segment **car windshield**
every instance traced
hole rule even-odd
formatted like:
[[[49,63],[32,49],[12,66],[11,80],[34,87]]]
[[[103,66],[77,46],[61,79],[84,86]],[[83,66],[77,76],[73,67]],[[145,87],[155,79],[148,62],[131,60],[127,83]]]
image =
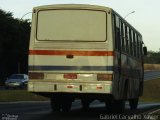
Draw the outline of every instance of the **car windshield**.
[[[10,79],[23,79],[24,78],[23,75],[12,75],[12,76],[8,78]]]

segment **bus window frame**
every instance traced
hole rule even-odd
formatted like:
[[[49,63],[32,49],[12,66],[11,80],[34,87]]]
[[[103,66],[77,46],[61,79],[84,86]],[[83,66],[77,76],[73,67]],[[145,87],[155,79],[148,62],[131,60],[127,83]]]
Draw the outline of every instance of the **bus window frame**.
[[[38,36],[37,32],[38,34],[38,20],[39,16],[38,18],[39,14],[40,11],[57,10],[67,10],[65,9],[44,9],[46,10],[41,10],[37,11],[36,16],[37,14],[36,19],[36,29],[35,33],[36,31],[35,35],[36,33],[35,39],[36,37],[36,41],[45,42],[104,42],[108,41],[107,37],[108,39],[108,33],[107,35],[108,31],[108,24],[107,26],[108,20],[108,15],[107,11],[103,10],[99,10],[89,9],[66,9],[69,10],[81,10],[96,11],[100,11],[105,13],[106,15],[106,33],[105,31],[106,35],[106,37],[105,35],[106,39],[102,41],[98,41],[84,40],[67,40],[69,41],[65,40],[39,40],[37,34]]]

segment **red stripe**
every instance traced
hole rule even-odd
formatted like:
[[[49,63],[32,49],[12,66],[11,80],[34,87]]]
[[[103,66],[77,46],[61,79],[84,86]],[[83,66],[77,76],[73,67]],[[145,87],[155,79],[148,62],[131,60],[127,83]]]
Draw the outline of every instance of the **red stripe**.
[[[76,51],[62,50],[29,50],[29,55],[68,55],[83,56],[113,56],[113,51]]]

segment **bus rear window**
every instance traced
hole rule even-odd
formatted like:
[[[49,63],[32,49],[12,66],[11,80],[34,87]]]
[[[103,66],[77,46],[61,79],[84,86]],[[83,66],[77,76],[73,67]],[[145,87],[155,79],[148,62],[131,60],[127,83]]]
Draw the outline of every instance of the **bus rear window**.
[[[42,10],[44,11],[39,11],[37,17],[37,29],[36,34],[37,40],[41,40],[58,41],[105,41],[106,39],[107,34],[106,27],[107,29],[107,24],[106,18],[107,20],[107,16],[106,12],[102,11],[88,10]]]

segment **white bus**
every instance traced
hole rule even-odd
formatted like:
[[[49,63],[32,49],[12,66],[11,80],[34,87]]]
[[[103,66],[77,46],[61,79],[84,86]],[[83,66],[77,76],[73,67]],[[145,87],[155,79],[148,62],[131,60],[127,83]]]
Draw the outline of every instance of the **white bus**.
[[[128,22],[112,9],[107,7],[91,5],[73,4],[67,4],[65,5],[52,5],[36,7],[33,10],[32,24],[30,41],[29,60],[29,76],[28,91],[48,97],[51,99],[51,106],[54,111],[69,111],[71,107],[72,103],[75,99],[81,99],[83,108],[88,109],[90,103],[94,100],[104,101],[108,110],[122,112],[125,106],[125,101],[129,101],[131,109],[137,109],[138,99],[142,94],[143,90],[143,57],[147,51],[145,46],[144,48],[141,34],[133,27]]]

